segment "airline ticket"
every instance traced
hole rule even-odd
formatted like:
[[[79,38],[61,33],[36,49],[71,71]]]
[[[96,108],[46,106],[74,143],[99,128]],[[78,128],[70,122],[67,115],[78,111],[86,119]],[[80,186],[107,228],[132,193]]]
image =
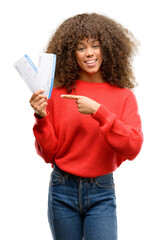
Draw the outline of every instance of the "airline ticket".
[[[43,94],[47,96],[49,100],[51,96],[53,85],[55,73],[56,61],[56,56],[55,54],[45,53],[41,53],[39,57],[39,65],[37,70],[37,68],[29,57],[28,55],[25,55],[16,62],[13,65],[20,75],[25,82],[28,87],[31,91],[33,93],[38,90],[41,89],[45,90]]]

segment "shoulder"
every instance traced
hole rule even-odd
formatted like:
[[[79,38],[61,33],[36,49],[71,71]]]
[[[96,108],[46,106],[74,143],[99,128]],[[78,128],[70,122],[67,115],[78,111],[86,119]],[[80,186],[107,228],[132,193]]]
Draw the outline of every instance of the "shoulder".
[[[108,87],[109,91],[113,93],[113,94],[118,96],[119,97],[123,97],[125,99],[129,97],[130,96],[134,97],[135,96],[133,90],[125,88],[122,88],[114,85],[108,84]]]
[[[137,105],[137,100],[135,95],[133,91],[133,90],[128,89],[124,88],[123,88],[120,90],[123,96],[125,104],[127,103],[133,106]]]

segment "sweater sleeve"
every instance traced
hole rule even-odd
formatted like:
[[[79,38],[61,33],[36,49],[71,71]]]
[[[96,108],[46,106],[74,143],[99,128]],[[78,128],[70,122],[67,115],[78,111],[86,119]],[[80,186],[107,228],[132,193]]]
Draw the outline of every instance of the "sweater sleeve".
[[[104,105],[100,105],[99,109],[97,111],[93,116],[92,114],[92,118],[98,121],[100,130],[102,133],[105,139],[108,143],[112,149],[121,155],[126,159],[132,160],[133,159],[137,156],[140,151],[143,141],[143,136],[141,128],[141,122],[140,117],[138,113],[138,108],[136,99],[133,93],[131,92],[129,96],[127,98],[125,102],[121,119],[118,119],[116,115],[112,112],[107,109]]]
[[[50,107],[52,109],[52,107],[50,102],[48,102],[47,111],[47,116],[43,118],[38,118],[36,114],[34,114],[35,118],[35,123],[33,128],[33,132],[35,137],[35,147],[38,155],[42,157],[45,161],[47,163],[52,163],[53,165],[53,157],[55,153],[57,146],[57,140],[53,126],[53,124],[52,110],[50,111]]]

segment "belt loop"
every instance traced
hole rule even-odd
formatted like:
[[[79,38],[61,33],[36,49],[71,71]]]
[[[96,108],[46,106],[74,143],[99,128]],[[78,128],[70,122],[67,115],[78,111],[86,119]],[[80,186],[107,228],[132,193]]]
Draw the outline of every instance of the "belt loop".
[[[63,175],[66,180],[69,180],[69,175],[70,174],[66,173]]]
[[[90,183],[93,183],[94,181],[94,179],[92,178],[90,178]]]

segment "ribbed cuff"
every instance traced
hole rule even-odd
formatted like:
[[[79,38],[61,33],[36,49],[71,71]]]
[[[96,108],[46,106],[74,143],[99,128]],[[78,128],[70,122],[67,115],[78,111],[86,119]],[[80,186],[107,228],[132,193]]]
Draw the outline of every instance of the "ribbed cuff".
[[[99,125],[105,125],[103,124],[108,123],[111,127],[116,117],[116,114],[115,114],[110,111],[109,111],[102,103],[98,109],[95,114],[91,115],[92,118],[96,120],[101,124]]]
[[[35,122],[39,127],[45,127],[43,126],[47,125],[48,121],[48,112],[47,115],[45,117],[41,117],[35,113],[34,112]]]

